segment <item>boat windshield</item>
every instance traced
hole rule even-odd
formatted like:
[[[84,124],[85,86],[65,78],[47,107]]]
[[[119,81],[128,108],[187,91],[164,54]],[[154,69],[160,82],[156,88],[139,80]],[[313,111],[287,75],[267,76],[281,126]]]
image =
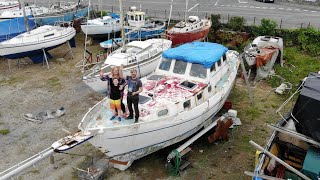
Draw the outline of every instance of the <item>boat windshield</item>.
[[[173,71],[174,73],[179,74],[185,74],[186,69],[187,65],[187,62],[181,61],[176,60],[175,65]]]
[[[207,70],[204,68],[205,67],[199,64],[192,64],[190,72],[190,76],[201,78],[205,79],[207,75],[206,76],[207,72],[206,74]]]
[[[169,71],[171,64],[172,61],[168,59],[164,58],[163,58],[160,64],[159,69],[167,71]]]

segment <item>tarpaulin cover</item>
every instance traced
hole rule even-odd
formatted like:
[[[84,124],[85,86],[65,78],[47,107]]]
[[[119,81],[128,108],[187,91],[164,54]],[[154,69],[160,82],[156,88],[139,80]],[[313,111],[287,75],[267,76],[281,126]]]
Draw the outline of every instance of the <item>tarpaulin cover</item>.
[[[301,91],[299,96],[292,113],[297,120],[300,122],[296,124],[297,131],[313,138],[320,142],[320,109],[319,111],[320,103],[320,74],[316,73],[310,73]]]
[[[120,19],[120,15],[115,13],[110,13],[110,16],[114,19]]]
[[[177,47],[169,49],[163,52],[162,56],[167,59],[174,59],[192,63],[202,64],[205,68],[209,68],[223,56],[228,50],[225,46],[219,44],[206,42],[193,42],[191,43],[185,44]]]
[[[10,39],[18,35],[27,31],[24,22],[24,17],[18,17],[20,18],[16,18],[0,21],[0,42],[3,41]],[[30,30],[34,29],[36,25],[36,24],[32,16],[27,16]]]

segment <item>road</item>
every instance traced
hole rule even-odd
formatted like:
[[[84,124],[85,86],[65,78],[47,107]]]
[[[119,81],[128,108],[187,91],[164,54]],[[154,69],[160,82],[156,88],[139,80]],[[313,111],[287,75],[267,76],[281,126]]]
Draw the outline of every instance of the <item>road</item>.
[[[320,7],[318,8],[310,6],[303,6],[286,3],[264,3],[253,0],[198,0],[200,1],[190,0],[189,2],[188,9],[199,2],[200,6],[196,7],[192,11],[188,12],[188,15],[196,15],[203,16],[206,14],[221,14],[223,22],[227,22],[229,16],[243,16],[247,21],[248,26],[249,25],[254,23],[259,25],[261,18],[268,18],[274,20],[283,28],[298,28],[302,26],[305,27],[310,23],[310,25],[316,28],[320,28]],[[131,6],[135,6],[139,9],[141,3],[142,10],[146,11],[151,16],[158,16],[156,17],[168,18],[171,0],[123,0],[124,8],[126,11]],[[174,0],[173,5],[173,11],[172,16],[175,18],[182,19],[184,15],[186,3],[185,0]],[[103,2],[102,7],[107,10],[111,11],[112,7],[115,12],[119,11],[119,0],[107,0]],[[99,0],[92,0],[93,7],[98,9]]]

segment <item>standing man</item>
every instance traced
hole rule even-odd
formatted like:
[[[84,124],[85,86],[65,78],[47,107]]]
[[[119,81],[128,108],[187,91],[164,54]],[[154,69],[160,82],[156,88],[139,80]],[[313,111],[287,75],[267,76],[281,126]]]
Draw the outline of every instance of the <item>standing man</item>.
[[[133,119],[133,111],[132,104],[134,107],[135,119],[135,123],[137,123],[139,118],[139,110],[138,106],[139,100],[139,93],[142,92],[142,84],[141,80],[137,77],[137,71],[136,69],[132,69],[131,72],[131,76],[127,76],[128,93],[127,94],[127,104],[129,111],[129,116],[125,119]],[[120,68],[121,69],[121,73],[122,73],[122,69]]]

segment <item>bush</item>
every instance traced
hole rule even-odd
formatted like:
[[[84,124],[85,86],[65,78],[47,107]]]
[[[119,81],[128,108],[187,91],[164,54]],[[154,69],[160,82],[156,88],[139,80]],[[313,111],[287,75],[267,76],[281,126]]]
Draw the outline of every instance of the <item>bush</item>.
[[[244,30],[244,26],[246,22],[246,21],[243,17],[235,16],[233,17],[231,17],[229,21],[227,26],[232,30],[235,31],[242,31]]]
[[[302,50],[309,52],[310,54],[314,56],[318,56],[319,55],[320,47],[320,32],[316,30],[313,28],[306,28],[308,29],[304,29],[300,30],[299,37],[298,35],[298,40],[301,45]]]
[[[212,24],[211,29],[215,32],[221,28],[221,21],[220,23],[221,15],[219,14],[211,14],[211,20]]]
[[[267,19],[263,18],[261,21],[261,25],[259,26],[254,26],[254,28],[253,32],[255,36],[271,35],[275,35],[275,30],[277,26],[277,23],[276,22],[269,19]]]

